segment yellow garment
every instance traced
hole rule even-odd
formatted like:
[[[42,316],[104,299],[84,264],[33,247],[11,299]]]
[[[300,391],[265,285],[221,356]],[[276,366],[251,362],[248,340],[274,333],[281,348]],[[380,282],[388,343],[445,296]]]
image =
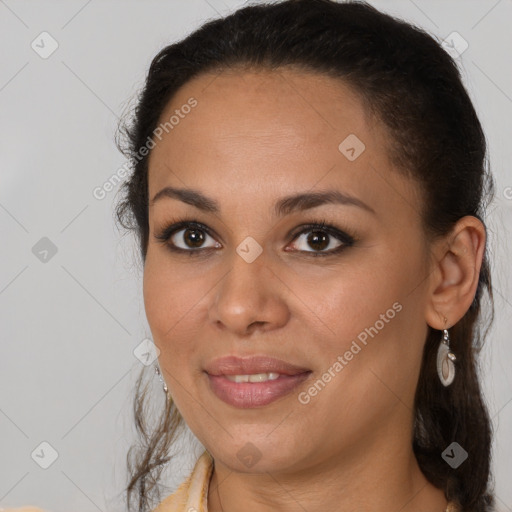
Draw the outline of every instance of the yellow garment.
[[[213,467],[213,460],[210,454],[205,450],[196,463],[190,475],[181,484],[176,491],[161,502],[153,512],[207,512],[207,505],[208,489]],[[461,512],[454,502],[449,502],[445,512]]]
[[[24,507],[10,508],[6,509],[2,508],[0,508],[0,512],[46,512],[46,511],[40,508],[33,506],[22,506]]]
[[[210,454],[205,450],[198,459],[190,475],[183,481],[175,492],[166,498],[155,508],[153,512],[207,512],[207,505],[208,489],[213,467],[213,460]],[[45,512],[38,507],[24,507],[5,509],[0,508],[0,512]],[[461,512],[454,502],[449,502],[448,506],[445,512]]]
[[[208,489],[213,467],[213,460],[210,454],[205,450],[196,463],[190,475],[183,481],[175,492],[163,500],[156,508],[153,512],[207,512],[207,505]]]

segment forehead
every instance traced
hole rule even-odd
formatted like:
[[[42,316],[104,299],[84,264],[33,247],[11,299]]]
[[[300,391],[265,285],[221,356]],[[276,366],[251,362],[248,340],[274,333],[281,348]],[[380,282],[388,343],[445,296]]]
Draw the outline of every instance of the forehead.
[[[226,140],[232,145],[245,144],[250,140],[267,144],[269,148],[286,150],[286,145],[313,143],[322,145],[319,149],[331,149],[334,142],[347,135],[349,130],[368,138],[373,126],[356,94],[340,80],[316,73],[301,71],[294,68],[281,68],[277,70],[231,70],[201,75],[193,79],[180,88],[162,113],[160,122],[164,123],[182,108],[193,96],[197,101],[197,106],[180,122],[180,126],[173,127],[171,144],[177,149],[185,142],[189,145],[207,140],[212,144]]]
[[[200,75],[186,83],[174,96],[161,115],[160,123],[164,123],[174,116],[175,124],[157,140],[149,161],[149,192],[151,198],[161,188],[172,183],[199,188],[205,184],[211,196],[260,192],[269,196],[269,189],[286,192],[301,191],[320,185],[336,185],[350,193],[365,195],[376,200],[382,189],[380,174],[388,174],[391,169],[387,153],[387,133],[377,120],[371,119],[356,93],[340,80],[324,75],[291,68],[281,68],[277,70],[231,70]],[[356,160],[350,160],[340,149],[347,140],[365,149]],[[192,109],[184,108],[192,99],[197,103]],[[394,176],[387,181],[399,178]]]

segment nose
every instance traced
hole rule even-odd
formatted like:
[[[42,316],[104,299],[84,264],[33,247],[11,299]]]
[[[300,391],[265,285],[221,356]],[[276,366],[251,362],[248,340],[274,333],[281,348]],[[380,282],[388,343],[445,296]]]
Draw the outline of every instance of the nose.
[[[216,328],[229,331],[239,336],[245,336],[256,330],[268,331],[282,327],[289,321],[290,311],[286,301],[287,288],[277,276],[276,269],[272,269],[264,251],[253,261],[249,263],[240,256],[237,252],[233,251],[229,269],[217,286],[209,310],[209,318]]]

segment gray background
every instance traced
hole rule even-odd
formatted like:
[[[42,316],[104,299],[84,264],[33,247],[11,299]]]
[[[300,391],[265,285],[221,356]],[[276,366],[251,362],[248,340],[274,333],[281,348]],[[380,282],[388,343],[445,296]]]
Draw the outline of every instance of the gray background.
[[[229,12],[245,3],[240,0],[100,1],[50,1],[0,0],[0,148],[1,170],[0,195],[1,262],[0,287],[1,348],[0,367],[0,505],[4,507],[32,504],[54,511],[123,511],[123,490],[126,479],[125,456],[135,434],[130,410],[134,382],[142,365],[132,352],[150,334],[142,305],[141,273],[133,240],[116,232],[111,215],[119,186],[100,201],[92,193],[126,163],[112,143],[117,120],[143,82],[149,63],[158,50],[190,32],[205,20]],[[501,510],[512,510],[512,442],[511,319],[509,239],[512,213],[511,133],[512,95],[511,36],[512,0],[480,1],[373,0],[376,7],[418,24],[442,40],[456,30],[469,45],[458,61],[489,140],[491,165],[497,181],[497,196],[488,221],[496,298],[496,320],[483,354],[484,385],[496,432],[494,455],[496,490]],[[168,473],[169,492],[188,474],[201,447],[189,431],[179,458]],[[44,60],[30,45],[45,30],[59,43],[56,51]],[[47,237],[58,251],[41,262],[41,248],[50,247]],[[163,405],[161,387],[154,385],[155,409]],[[59,456],[47,470],[35,462],[49,461],[53,448]]]

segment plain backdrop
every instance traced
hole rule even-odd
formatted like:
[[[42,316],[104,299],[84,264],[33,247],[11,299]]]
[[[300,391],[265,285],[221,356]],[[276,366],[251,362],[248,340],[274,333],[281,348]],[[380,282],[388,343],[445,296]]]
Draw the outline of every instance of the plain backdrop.
[[[57,512],[124,511],[123,492],[127,477],[125,459],[134,437],[131,403],[134,383],[142,364],[133,353],[150,334],[142,303],[141,272],[133,239],[118,232],[112,219],[118,185],[101,200],[92,194],[126,163],[113,143],[117,120],[141,86],[152,58],[162,47],[181,38],[208,19],[227,14],[245,3],[240,0],[110,0],[50,1],[0,0],[0,218],[1,240],[0,297],[1,339],[0,368],[0,506],[11,507],[32,504]],[[497,190],[488,221],[497,317],[482,355],[483,382],[495,429],[494,466],[497,500],[501,510],[512,510],[512,374],[510,271],[509,243],[512,214],[512,131],[511,0],[428,0],[373,0],[374,6],[421,26],[441,40],[456,31],[468,45],[457,60],[486,132]],[[202,447],[190,432],[183,438],[182,451],[165,477],[170,493],[189,472]],[[154,386],[154,407],[163,406],[161,387]]]

